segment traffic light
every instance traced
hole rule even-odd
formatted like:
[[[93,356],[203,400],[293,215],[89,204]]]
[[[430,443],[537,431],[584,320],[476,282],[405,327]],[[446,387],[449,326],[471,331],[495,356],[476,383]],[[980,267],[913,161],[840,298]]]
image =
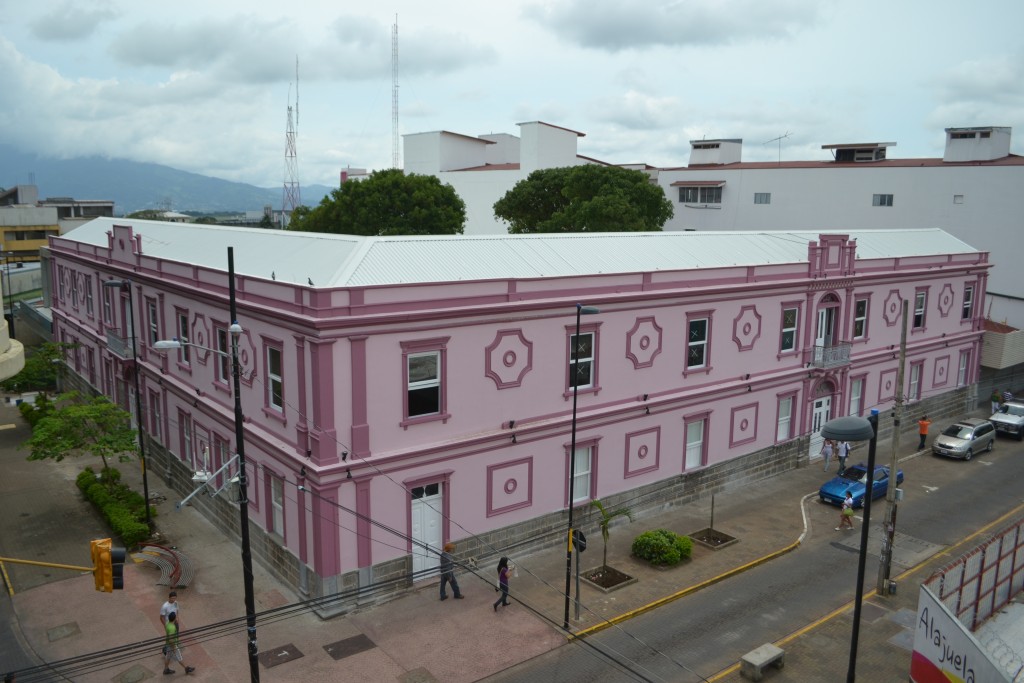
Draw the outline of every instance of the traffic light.
[[[97,591],[106,592],[123,589],[123,567],[126,557],[126,550],[122,548],[115,548],[111,546],[111,538],[91,540],[91,554],[93,562],[93,570],[95,587]]]

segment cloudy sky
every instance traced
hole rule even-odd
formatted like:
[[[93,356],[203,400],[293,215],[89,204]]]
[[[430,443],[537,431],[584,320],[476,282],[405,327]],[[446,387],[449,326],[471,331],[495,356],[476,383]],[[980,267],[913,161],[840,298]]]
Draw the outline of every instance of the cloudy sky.
[[[166,164],[176,168],[269,187],[283,183],[287,106],[295,100],[295,62],[299,60],[299,182],[334,185],[343,167],[387,168],[392,161],[392,24],[398,23],[399,132],[518,133],[517,122],[540,120],[582,132],[580,153],[614,163],[686,164],[692,138],[743,138],[743,160],[778,159],[780,135],[782,159],[826,159],[821,144],[884,141],[898,143],[890,157],[942,156],[945,127],[981,125],[1014,126],[1013,152],[1024,152],[1024,4],[1018,0],[901,0],[508,0],[504,1],[398,0],[387,2],[188,0],[156,3],[133,0],[0,0],[0,143],[52,156],[100,155]]]

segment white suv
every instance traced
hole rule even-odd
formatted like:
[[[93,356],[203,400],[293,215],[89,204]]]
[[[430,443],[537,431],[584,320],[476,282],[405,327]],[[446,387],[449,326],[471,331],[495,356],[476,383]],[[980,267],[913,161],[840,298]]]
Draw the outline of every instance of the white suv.
[[[998,432],[1015,435],[1018,440],[1024,439],[1024,401],[1018,400],[1011,400],[1001,405],[999,411],[992,415],[989,419],[995,426]]]

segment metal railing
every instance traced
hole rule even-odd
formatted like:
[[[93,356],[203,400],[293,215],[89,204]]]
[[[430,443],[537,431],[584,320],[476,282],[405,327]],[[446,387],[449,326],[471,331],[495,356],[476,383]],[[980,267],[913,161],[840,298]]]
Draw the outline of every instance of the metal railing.
[[[114,354],[123,359],[133,359],[134,357],[130,340],[120,334],[120,330],[114,329],[106,329],[107,347]]]
[[[819,368],[828,368],[850,364],[851,343],[838,343],[826,346],[815,345],[812,366]]]

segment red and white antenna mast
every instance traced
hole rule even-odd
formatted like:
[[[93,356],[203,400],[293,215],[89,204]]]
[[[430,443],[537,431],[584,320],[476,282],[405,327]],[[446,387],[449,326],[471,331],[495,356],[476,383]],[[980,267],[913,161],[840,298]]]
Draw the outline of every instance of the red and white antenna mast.
[[[299,82],[298,57],[296,57],[296,98],[294,108],[294,121],[293,117],[293,107],[289,104],[287,111],[285,160],[285,174],[283,190],[282,211],[282,227],[286,227],[295,208],[301,205],[301,195],[298,174],[298,167],[296,143],[299,114]]]

